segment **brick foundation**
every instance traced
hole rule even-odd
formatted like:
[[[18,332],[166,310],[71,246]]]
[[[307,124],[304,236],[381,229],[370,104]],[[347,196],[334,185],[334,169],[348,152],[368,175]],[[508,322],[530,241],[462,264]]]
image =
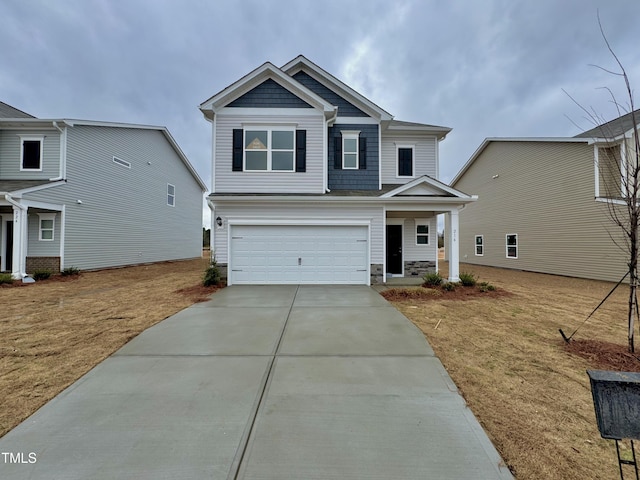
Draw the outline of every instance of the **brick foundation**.
[[[60,257],[26,257],[26,272],[30,274],[36,271],[41,270],[48,270],[54,273],[60,273]]]

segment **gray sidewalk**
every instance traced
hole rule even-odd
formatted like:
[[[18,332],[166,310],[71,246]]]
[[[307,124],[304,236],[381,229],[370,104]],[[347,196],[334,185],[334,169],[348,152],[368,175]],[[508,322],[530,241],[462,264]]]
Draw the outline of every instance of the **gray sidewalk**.
[[[421,333],[402,315],[369,287],[321,286],[233,286],[217,292],[209,302],[194,305],[142,333],[0,440],[0,452],[23,453],[26,463],[0,463],[0,478],[15,479],[177,479],[507,479],[512,477]],[[37,461],[27,463],[32,451]]]

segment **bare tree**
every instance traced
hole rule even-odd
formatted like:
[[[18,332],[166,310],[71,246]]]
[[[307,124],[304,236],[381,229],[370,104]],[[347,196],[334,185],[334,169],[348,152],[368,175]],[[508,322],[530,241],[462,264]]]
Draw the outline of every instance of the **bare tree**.
[[[596,161],[598,176],[596,180],[600,186],[599,199],[606,204],[608,214],[614,225],[618,227],[618,235],[608,232],[612,241],[622,249],[627,257],[627,274],[629,278],[629,294],[627,318],[628,324],[628,347],[630,352],[634,353],[634,321],[640,317],[637,297],[638,279],[638,266],[640,214],[640,141],[638,134],[638,122],[640,118],[640,111],[636,111],[631,84],[625,68],[608,41],[598,14],[598,22],[603,39],[617,66],[617,71],[596,67],[623,80],[625,87],[626,105],[621,104],[610,89],[606,89],[618,113],[618,118],[610,122],[604,122],[594,110],[588,110],[569,95],[572,100],[586,113],[588,119],[597,127],[589,131],[596,143]]]

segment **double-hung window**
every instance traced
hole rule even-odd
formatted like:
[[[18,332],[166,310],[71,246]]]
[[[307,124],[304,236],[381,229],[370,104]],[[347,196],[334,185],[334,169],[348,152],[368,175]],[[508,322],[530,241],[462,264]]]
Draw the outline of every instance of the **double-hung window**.
[[[517,234],[506,234],[506,258],[518,258],[518,241]]]
[[[422,220],[416,219],[416,245],[429,245],[429,224],[427,220]]]
[[[484,252],[484,244],[483,235],[476,235],[475,238],[475,255],[478,256],[483,256]]]
[[[20,170],[27,171],[42,171],[42,164],[43,144],[44,136],[20,136],[21,142],[21,159]]]
[[[171,184],[167,184],[167,205],[170,206],[175,206],[175,186]]]
[[[39,241],[54,241],[54,235],[55,213],[39,213]]]
[[[413,161],[414,155],[414,146],[410,145],[397,145],[397,177],[413,177],[414,175]]]
[[[342,131],[342,169],[359,169],[359,136],[360,132],[350,131]]]
[[[295,129],[286,127],[253,127],[244,129],[244,171],[270,171],[295,172]]]

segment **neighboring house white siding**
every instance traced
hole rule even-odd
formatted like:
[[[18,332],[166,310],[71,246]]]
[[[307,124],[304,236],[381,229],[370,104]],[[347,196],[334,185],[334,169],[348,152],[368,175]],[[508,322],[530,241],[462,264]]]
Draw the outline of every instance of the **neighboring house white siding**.
[[[302,224],[312,223],[329,225],[354,220],[365,220],[370,221],[370,233],[371,257],[370,264],[383,264],[383,239],[384,217],[383,208],[378,206],[359,206],[318,204],[317,206],[307,205],[299,205],[294,208],[290,205],[264,204],[246,206],[218,206],[215,211],[215,215],[223,218],[223,228],[217,228],[213,225],[214,247],[217,261],[224,264],[228,263],[228,231],[229,221],[245,220],[252,220],[254,224],[260,224],[261,222],[275,224],[279,221],[298,220]]]
[[[60,170],[60,133],[56,130],[0,130],[0,178],[10,180],[38,180],[58,177]],[[21,156],[21,149],[22,143],[21,136],[37,138],[43,137],[41,171],[37,171],[21,170],[22,159]]]
[[[24,199],[65,205],[65,251],[63,268],[73,266],[82,269],[92,269],[131,264],[197,257],[201,256],[202,190],[161,131],[143,129],[88,126],[77,125],[68,129],[67,162],[67,184],[25,195]],[[175,185],[175,207],[167,205],[167,184]],[[30,218],[30,255],[33,235],[37,238],[38,231]],[[131,168],[127,168],[113,161],[114,156],[131,163]],[[60,239],[60,212],[56,217],[56,238]]]
[[[326,157],[324,138],[325,123],[322,114],[310,109],[302,109],[305,114],[269,115],[242,115],[225,112],[217,114],[215,122],[215,138],[214,193],[323,193],[323,167]],[[233,129],[241,129],[248,124],[265,126],[284,125],[293,125],[298,130],[306,130],[306,172],[232,172],[232,141]]]
[[[381,151],[382,163],[382,184],[404,184],[422,175],[426,175],[436,178],[437,169],[436,166],[437,160],[436,151],[438,144],[435,137],[429,137],[392,133],[382,133],[382,147]],[[414,145],[414,172],[412,177],[397,177],[397,145],[403,146]]]

